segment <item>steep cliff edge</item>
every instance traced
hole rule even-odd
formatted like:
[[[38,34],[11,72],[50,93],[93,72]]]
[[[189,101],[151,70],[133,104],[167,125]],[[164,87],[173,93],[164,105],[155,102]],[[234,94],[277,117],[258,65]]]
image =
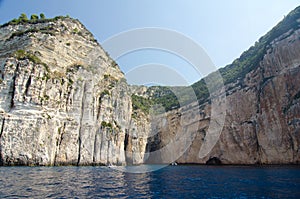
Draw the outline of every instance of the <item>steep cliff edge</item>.
[[[171,152],[161,150],[174,139],[169,129],[186,129],[187,136],[192,138],[191,144],[184,153],[176,162],[181,163],[222,164],[299,164],[300,160],[300,75],[300,7],[298,7],[273,29],[263,37],[252,47],[230,65],[219,70],[225,81],[226,99],[226,119],[219,140],[210,152],[202,158],[199,153],[202,145],[207,142],[206,136],[211,120],[211,102],[215,98],[199,99],[201,105],[197,111],[197,105],[189,105],[169,112],[158,119],[154,128],[158,134],[150,139],[148,145],[153,146],[148,150],[153,151],[160,150],[160,158],[150,158],[148,162],[163,162],[170,157]],[[191,110],[188,125],[182,125],[178,112],[182,113],[184,109]],[[200,81],[192,86],[202,86],[204,82]],[[163,125],[160,121],[164,119],[168,126]],[[199,125],[190,125],[199,121]]]
[[[131,129],[137,128],[136,120],[131,118],[132,112],[131,96],[124,76],[117,65],[98,44],[92,35],[79,21],[66,17],[55,17],[57,18],[14,24],[5,24],[0,29],[0,116],[1,120],[0,145],[0,164],[5,165],[76,165],[107,164],[126,165],[126,154],[124,149],[127,148],[131,162],[138,163],[142,161],[144,157],[132,157],[132,147],[127,147],[128,143],[132,143],[131,137],[125,141],[125,133]]]
[[[181,157],[177,162],[186,163],[209,163],[209,159],[216,158],[220,160],[222,164],[288,164],[293,163],[298,164],[300,161],[300,131],[299,127],[300,117],[300,105],[299,100],[300,86],[300,30],[298,30],[288,36],[284,35],[273,41],[268,48],[267,52],[257,68],[249,73],[242,79],[230,84],[226,85],[227,95],[226,99],[227,103],[226,120],[219,140],[211,152],[205,158],[199,159],[199,148],[203,143],[203,136],[201,132],[196,133],[194,142],[183,157]]]
[[[0,27],[0,165],[125,165],[147,163],[169,163],[175,161],[179,163],[220,164],[299,164],[300,158],[300,6],[230,65],[219,70],[224,80],[225,89],[210,95],[203,79],[188,88],[146,87],[129,86],[118,66],[100,46],[89,31],[78,21],[68,17],[7,23]],[[222,130],[217,143],[206,153],[201,153],[201,147],[209,144],[209,129],[212,124],[218,125]],[[226,115],[224,124],[211,116],[214,109],[216,115]],[[180,104],[173,91],[179,92],[184,99]],[[192,88],[198,100],[192,99],[187,91]],[[218,95],[226,95],[226,101],[218,101]],[[226,110],[221,107],[225,104]]]

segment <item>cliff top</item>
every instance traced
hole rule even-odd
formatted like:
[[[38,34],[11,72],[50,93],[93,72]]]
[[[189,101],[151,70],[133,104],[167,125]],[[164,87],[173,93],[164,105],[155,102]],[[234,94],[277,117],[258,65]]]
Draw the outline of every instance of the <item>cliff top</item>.
[[[53,18],[45,18],[44,14],[40,14],[40,18],[36,15],[31,15],[30,19],[28,19],[26,14],[22,13],[18,19],[14,19],[4,24],[0,25],[0,28],[5,35],[2,34],[1,39],[11,39],[16,36],[20,37],[30,33],[34,33],[38,32],[51,35],[53,36],[57,33],[72,33],[84,37],[89,40],[97,43],[97,41],[94,37],[78,19],[74,19],[68,16],[57,16]],[[9,38],[4,38],[8,36],[9,34]]]
[[[28,46],[28,43],[24,44],[22,38],[25,36],[30,37],[34,37],[40,34],[46,34],[48,38],[39,37],[46,44],[42,44],[48,49],[58,49],[57,53],[53,56],[45,55],[41,54],[41,59],[45,62],[50,62],[53,66],[62,60],[70,65],[76,63],[85,62],[94,65],[97,55],[99,58],[96,65],[100,65],[107,62],[113,67],[120,71],[116,64],[100,46],[90,32],[79,21],[68,16],[60,16],[50,19],[46,19],[41,13],[41,16],[32,15],[29,20],[26,15],[22,14],[19,18],[6,23],[0,26],[0,57],[4,51],[3,47],[7,48],[8,43],[13,49],[10,53],[14,52],[17,50],[24,49],[24,46]],[[285,18],[247,50],[241,54],[241,56],[228,65],[218,70],[222,76],[225,85],[235,84],[245,77],[246,74],[258,67],[263,58],[273,42],[286,38],[300,28],[300,6],[289,13]],[[146,92],[146,99],[150,97],[153,102],[149,102],[143,98],[137,98],[141,108],[148,109],[150,103],[162,104],[167,111],[179,106],[178,100],[168,87],[157,86],[149,88]],[[203,78],[197,82],[191,85],[195,92],[200,104],[209,100],[209,93]],[[185,104],[190,103],[190,98],[185,93],[185,89],[181,87],[181,94],[186,100]],[[51,36],[61,35],[59,42],[52,42],[52,44],[48,44],[51,40]],[[92,62],[90,57],[86,60],[87,52],[93,52]],[[43,57],[57,57],[53,60],[43,60]],[[14,37],[18,37],[15,44],[11,44]],[[36,44],[33,49],[36,51],[40,47]],[[97,45],[98,51],[92,51]],[[71,56],[63,57],[67,54],[73,54]],[[81,53],[80,49],[85,49]],[[73,41],[69,40],[72,36]],[[64,56],[59,56],[64,53]],[[214,74],[213,72],[208,77]],[[3,41],[6,42],[4,46]],[[146,103],[141,103],[145,101]]]
[[[0,26],[0,59],[5,59],[12,56],[20,59],[26,59],[47,65],[50,70],[60,72],[65,72],[66,69],[71,66],[78,65],[88,68],[96,73],[105,74],[109,74],[118,79],[123,78],[123,75],[115,61],[109,57],[108,53],[100,46],[92,34],[79,20],[71,18],[68,16],[58,16],[47,20],[43,14],[39,16],[32,14],[29,20],[25,14],[21,14],[18,19],[14,19]]]
[[[242,53],[240,57],[235,60],[230,64],[218,70],[223,78],[224,85],[234,84],[238,83],[242,79],[251,71],[256,69],[259,65],[263,58],[266,54],[272,43],[286,38],[293,34],[296,30],[300,29],[300,6],[291,11],[281,22],[279,22],[276,26],[263,36],[252,46],[249,49]],[[163,87],[158,87],[149,88],[149,93],[152,93],[153,98],[155,102],[159,104],[163,104],[167,111],[180,106],[179,105],[176,96],[172,93],[168,87]],[[214,75],[215,71],[206,77],[191,85],[194,90],[200,104],[201,104],[209,100],[209,93],[204,79]],[[185,94],[184,88],[180,88],[182,97],[188,100],[183,104],[189,104],[190,102],[188,94]],[[219,82],[215,82],[217,86]]]
[[[10,25],[28,24],[35,24],[39,23],[52,22],[56,21],[60,19],[69,19],[76,20],[71,18],[67,15],[68,16],[57,16],[53,18],[46,18],[44,14],[42,13],[41,12],[40,16],[36,15],[35,14],[31,15],[30,19],[28,19],[27,15],[23,13],[18,17],[20,18],[15,18],[8,22],[1,25],[0,27],[4,27]]]

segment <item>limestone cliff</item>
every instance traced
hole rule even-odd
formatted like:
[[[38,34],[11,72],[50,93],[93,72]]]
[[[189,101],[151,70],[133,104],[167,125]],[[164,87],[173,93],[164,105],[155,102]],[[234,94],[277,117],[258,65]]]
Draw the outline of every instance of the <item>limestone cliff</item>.
[[[215,90],[210,96],[203,80],[192,85],[198,100],[193,101],[189,96],[188,88],[170,88],[183,94],[185,101],[180,108],[175,95],[164,87],[148,87],[129,86],[118,66],[100,46],[89,31],[77,20],[66,17],[17,23],[3,24],[0,29],[0,165],[126,165],[146,163],[169,163],[175,161],[179,163],[224,164],[299,164],[300,158],[300,11],[298,7],[270,32],[263,37],[252,47],[230,65],[219,70],[224,79],[225,89]],[[221,128],[221,135],[212,149],[202,154],[198,153],[210,142],[209,136],[212,124]],[[224,124],[212,115],[226,115]],[[219,100],[218,96],[226,96],[226,101]],[[210,74],[207,79],[212,78],[214,74]]]
[[[210,157],[218,157],[223,163],[254,164],[252,163],[273,164],[300,163],[300,131],[299,127],[300,115],[300,105],[299,100],[300,86],[300,29],[293,32],[288,32],[273,40],[268,47],[266,53],[256,69],[247,74],[245,78],[227,86],[234,89],[228,89],[227,102],[227,111],[226,122],[219,142],[211,153]]]
[[[131,118],[132,113],[131,96],[124,76],[117,65],[98,44],[92,35],[79,21],[66,17],[58,17],[54,19],[23,23],[3,25],[0,29],[0,116],[1,120],[0,145],[0,163],[6,165],[76,165],[107,164],[126,165],[126,154],[124,149],[127,148],[131,162],[139,164],[144,157],[131,153],[135,146],[134,141],[130,137],[125,140],[125,133],[135,128],[140,130],[144,127],[137,126],[136,120]],[[128,143],[132,143],[131,147],[127,147]],[[143,142],[138,145],[143,148]]]
[[[154,129],[157,134],[149,139],[150,151],[161,151],[148,161],[153,163],[170,161],[170,151],[161,150],[174,140],[174,132],[179,133],[184,129],[187,137],[191,138],[191,144],[184,153],[176,162],[181,163],[222,164],[300,164],[300,158],[300,37],[300,8],[298,7],[278,25],[245,53],[231,65],[220,70],[225,80],[226,100],[226,114],[225,123],[221,132],[220,138],[211,151],[203,157],[199,156],[200,147],[207,142],[206,136],[211,120],[211,102],[216,99],[212,97],[200,105],[191,104],[160,116],[154,123]],[[182,114],[190,110],[188,124],[182,124]],[[229,73],[237,74],[238,78],[226,78]],[[246,56],[250,58],[250,62],[246,61]],[[237,62],[244,63],[239,66]],[[169,125],[164,125],[162,121]],[[241,71],[236,73],[233,71]]]

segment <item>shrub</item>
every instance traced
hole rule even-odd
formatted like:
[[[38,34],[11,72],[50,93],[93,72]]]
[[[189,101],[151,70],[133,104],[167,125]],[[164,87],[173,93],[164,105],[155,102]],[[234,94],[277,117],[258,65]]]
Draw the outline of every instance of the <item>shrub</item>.
[[[102,127],[107,128],[112,128],[112,124],[108,122],[102,121],[101,124]]]
[[[44,14],[42,12],[39,19],[35,19],[36,17],[36,16],[33,17],[34,19],[31,18],[31,20],[28,19],[26,15],[27,14],[22,13],[18,19],[14,19],[4,24],[0,25],[0,27],[4,27],[10,25],[15,25],[28,23],[30,24],[34,24],[42,22],[52,22],[56,21],[60,19],[64,19],[69,17],[62,16],[58,16],[53,18],[47,19],[46,19]],[[38,18],[38,15],[37,17]]]
[[[21,50],[17,50],[14,54],[15,57],[20,60],[23,60],[27,59],[36,64],[40,64],[44,66],[44,67],[48,74],[50,71],[48,65],[44,63],[35,55],[30,51],[27,52],[27,51],[20,49]]]
[[[152,104],[152,101],[150,99],[144,98],[144,97],[133,94],[131,97],[132,100],[132,104],[133,110],[139,110],[143,111],[143,112],[148,114],[149,112],[149,110]]]
[[[26,51],[21,49],[19,51],[18,49],[15,53],[16,58],[21,60],[26,58]]]
[[[39,19],[38,15],[34,14],[30,16],[32,17],[30,19],[34,21],[37,21]]]
[[[19,21],[22,22],[28,22],[29,21],[26,14],[24,13],[22,13],[19,18]]]
[[[73,31],[74,34],[76,34],[80,31],[76,28],[74,28]]]
[[[41,20],[42,19],[46,19],[45,15],[42,13],[40,15]]]
[[[11,39],[16,36],[22,36],[28,33],[34,33],[38,32],[46,34],[55,35],[56,31],[55,33],[55,29],[52,29],[54,28],[49,26],[47,27],[41,28],[39,29],[35,28],[29,29],[25,31],[19,31],[12,33],[12,34],[9,39]]]

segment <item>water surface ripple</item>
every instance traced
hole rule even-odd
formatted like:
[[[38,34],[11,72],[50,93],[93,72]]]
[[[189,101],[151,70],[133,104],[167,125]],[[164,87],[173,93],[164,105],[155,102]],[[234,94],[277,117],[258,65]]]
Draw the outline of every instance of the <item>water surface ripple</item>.
[[[225,166],[221,167],[207,166],[170,166],[154,172],[139,174],[125,173],[105,167],[0,167],[0,198],[300,198],[300,167],[253,167]]]

